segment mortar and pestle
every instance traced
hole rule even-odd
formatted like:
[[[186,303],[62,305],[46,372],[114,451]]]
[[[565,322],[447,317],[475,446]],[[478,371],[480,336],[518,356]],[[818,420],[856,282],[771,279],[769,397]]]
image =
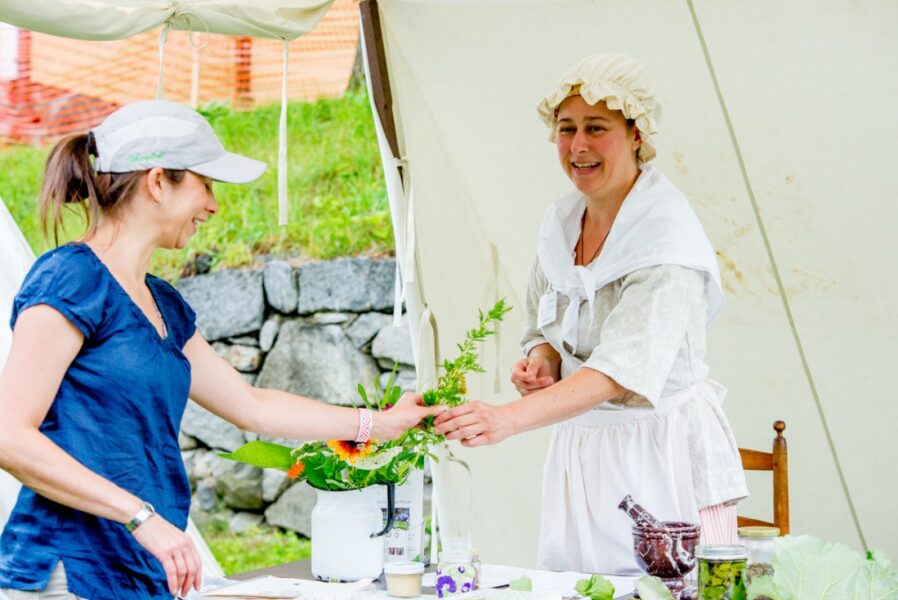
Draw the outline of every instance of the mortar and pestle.
[[[626,495],[618,507],[629,515],[635,522],[632,530],[634,542],[634,556],[639,567],[649,575],[660,578],[676,600],[693,600],[698,596],[695,588],[686,586],[683,577],[696,567],[695,548],[700,538],[700,526],[692,523],[672,521],[661,522],[633,501],[632,496]]]

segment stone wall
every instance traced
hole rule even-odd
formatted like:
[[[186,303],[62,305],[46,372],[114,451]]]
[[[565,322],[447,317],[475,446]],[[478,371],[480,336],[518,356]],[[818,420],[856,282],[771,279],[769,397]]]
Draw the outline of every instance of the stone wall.
[[[392,318],[396,263],[391,259],[350,258],[295,266],[283,261],[271,260],[261,269],[229,270],[182,279],[177,287],[196,312],[198,329],[213,348],[253,385],[283,390],[335,404],[360,403],[355,389],[360,382],[370,389],[376,377],[385,382],[395,361],[399,363],[397,382],[404,390],[415,390],[415,375],[407,321],[394,328]],[[283,472],[256,468],[216,456],[219,451],[230,451],[259,436],[239,429],[190,401],[184,416],[180,438],[183,457],[194,494],[191,513],[198,524],[214,517],[228,519],[232,530],[239,531],[265,522],[309,536],[311,511],[316,493],[305,483],[293,485]],[[300,442],[272,440],[295,445]]]

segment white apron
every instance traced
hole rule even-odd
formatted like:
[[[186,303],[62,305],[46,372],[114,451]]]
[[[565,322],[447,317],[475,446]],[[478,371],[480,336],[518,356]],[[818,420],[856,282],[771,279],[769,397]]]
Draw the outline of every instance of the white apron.
[[[698,509],[747,496],[736,442],[720,405],[726,390],[714,382],[704,381],[680,392],[659,399],[651,408],[622,408],[607,404],[554,426],[545,466],[538,563],[538,568],[624,575],[640,574],[633,555],[630,517],[616,507],[627,493],[660,519],[699,523]],[[578,238],[585,201],[577,191],[560,198],[548,211],[541,227],[538,259],[551,287],[540,303],[539,327],[546,340],[562,355],[561,377],[569,376],[583,365],[573,353],[577,345],[581,303],[593,303],[596,290],[636,270],[663,264],[675,264],[706,272],[709,322],[723,307],[723,296],[714,252],[687,200],[661,173],[647,165],[623,203],[598,259],[587,267],[573,266],[573,249]],[[544,328],[558,319],[551,296],[562,293],[571,300],[559,327]]]

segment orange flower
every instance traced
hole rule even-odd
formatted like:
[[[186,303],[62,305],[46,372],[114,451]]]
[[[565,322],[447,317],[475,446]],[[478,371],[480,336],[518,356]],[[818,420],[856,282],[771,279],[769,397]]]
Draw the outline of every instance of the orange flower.
[[[292,479],[296,479],[300,475],[302,474],[305,468],[304,464],[302,462],[298,462],[293,464],[289,470],[287,474],[288,478]]]
[[[330,440],[327,444],[341,460],[346,461],[352,464],[359,458],[363,458],[370,454],[374,451],[374,440],[370,440],[366,443],[357,443],[353,441],[335,440]]]

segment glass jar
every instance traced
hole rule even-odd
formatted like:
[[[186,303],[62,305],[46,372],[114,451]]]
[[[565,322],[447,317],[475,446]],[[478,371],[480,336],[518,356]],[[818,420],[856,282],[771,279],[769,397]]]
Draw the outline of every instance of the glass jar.
[[[772,563],[775,552],[774,542],[780,535],[780,528],[765,526],[745,526],[738,529],[740,543],[748,549],[748,559],[745,578],[748,585],[757,577],[774,575],[774,569]]]
[[[453,595],[469,592],[475,589],[476,576],[471,553],[469,549],[467,540],[463,538],[450,538],[445,540],[435,575],[435,590],[438,597],[442,598]]]
[[[404,562],[397,561],[385,563],[384,570],[387,592],[388,596],[403,598],[415,598],[421,596],[422,579],[425,568],[423,562]]]
[[[698,545],[695,554],[699,564],[698,577],[698,600],[727,600],[744,599],[746,595],[744,577],[748,556],[747,548],[740,545]]]

